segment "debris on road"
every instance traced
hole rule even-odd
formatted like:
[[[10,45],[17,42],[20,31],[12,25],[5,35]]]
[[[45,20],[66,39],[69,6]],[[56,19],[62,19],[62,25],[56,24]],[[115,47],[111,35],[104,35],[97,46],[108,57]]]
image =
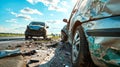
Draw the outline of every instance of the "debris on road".
[[[7,57],[7,56],[11,56],[21,54],[20,49],[17,49],[13,50],[0,50],[0,58]]]
[[[23,56],[30,56],[36,54],[34,53],[38,53],[34,50],[33,50],[29,52],[22,53]]]
[[[72,67],[71,60],[71,45],[67,44],[68,43],[63,43],[59,42],[58,46],[55,51],[55,55],[52,60],[53,60],[50,64],[50,66],[48,67]]]
[[[10,48],[14,49],[18,48],[22,51],[20,51],[24,59],[25,64],[26,62],[26,67],[72,67],[71,62],[71,46],[69,44],[60,42],[60,40],[29,40],[27,41],[23,42],[25,43],[18,44],[17,42],[17,45],[8,45],[12,47],[6,48],[8,49],[12,49]]]

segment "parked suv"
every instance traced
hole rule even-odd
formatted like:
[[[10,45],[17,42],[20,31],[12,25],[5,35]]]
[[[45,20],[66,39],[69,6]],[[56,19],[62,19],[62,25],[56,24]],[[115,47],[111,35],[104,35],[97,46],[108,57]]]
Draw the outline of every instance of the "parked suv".
[[[25,39],[32,38],[33,36],[37,37],[41,37],[41,35],[44,39],[48,36],[46,34],[47,32],[46,28],[48,28],[48,26],[44,23],[46,22],[31,22],[28,26],[27,24],[27,28],[25,32]]]
[[[64,21],[67,22],[68,22],[69,27],[68,36],[69,43],[72,45],[72,59],[73,67],[97,67],[95,66],[102,67],[120,67],[120,7],[119,9],[120,4],[120,0],[78,0],[72,11],[71,15],[68,21]],[[66,20],[65,18],[64,20]]]

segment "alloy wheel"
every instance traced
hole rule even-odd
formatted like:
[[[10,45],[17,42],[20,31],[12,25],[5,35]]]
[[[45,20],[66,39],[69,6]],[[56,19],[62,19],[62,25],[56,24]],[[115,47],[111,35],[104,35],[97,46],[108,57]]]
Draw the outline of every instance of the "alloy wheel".
[[[73,40],[72,49],[72,62],[75,63],[76,63],[76,59],[77,60],[80,49],[80,35],[78,29],[75,33]]]

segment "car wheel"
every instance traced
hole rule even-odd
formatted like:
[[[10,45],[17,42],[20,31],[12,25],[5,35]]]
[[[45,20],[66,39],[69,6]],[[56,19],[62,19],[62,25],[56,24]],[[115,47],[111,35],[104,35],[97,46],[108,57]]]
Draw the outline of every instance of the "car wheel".
[[[25,39],[26,40],[28,40],[28,36],[26,34]]]
[[[33,36],[30,36],[30,38],[31,40]]]
[[[84,34],[83,30],[81,26],[78,26],[75,30],[74,37],[73,35],[72,48],[72,61],[73,67],[95,67],[93,62],[92,61],[89,51],[88,43]]]
[[[62,43],[63,42],[67,41],[67,37],[68,38],[65,32],[61,31],[62,36],[61,34]]]
[[[44,39],[48,38],[46,37],[48,36],[43,36]]]

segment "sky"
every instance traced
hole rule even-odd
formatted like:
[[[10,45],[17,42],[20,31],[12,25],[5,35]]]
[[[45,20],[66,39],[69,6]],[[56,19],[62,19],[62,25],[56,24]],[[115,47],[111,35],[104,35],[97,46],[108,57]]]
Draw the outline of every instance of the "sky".
[[[51,33],[60,33],[60,31],[66,23],[62,22],[63,18],[67,18],[68,19],[72,10],[73,7],[76,1],[77,0],[0,0],[0,33],[24,33],[25,30],[27,25],[32,21],[41,21],[46,23],[49,27],[48,32]]]

